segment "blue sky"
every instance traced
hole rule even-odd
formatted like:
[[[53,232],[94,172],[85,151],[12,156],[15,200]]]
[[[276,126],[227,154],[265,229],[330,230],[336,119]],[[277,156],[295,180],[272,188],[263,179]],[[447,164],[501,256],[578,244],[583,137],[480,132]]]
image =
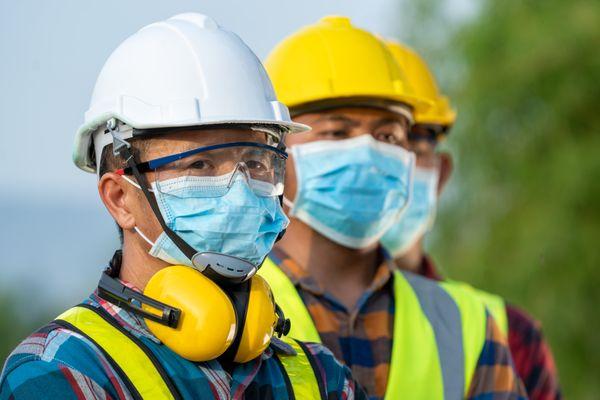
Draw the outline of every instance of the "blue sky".
[[[235,32],[262,58],[283,37],[327,14],[348,15],[357,25],[391,37],[410,28],[410,22],[404,21],[400,1],[386,0],[318,0],[290,1],[258,0],[254,1],[126,0],[83,1],[79,0],[0,1],[0,89],[0,214],[3,220],[0,236],[0,290],[18,290],[31,298],[48,297],[48,308],[73,303],[92,289],[96,283],[102,266],[116,246],[116,231],[96,194],[95,177],[77,170],[71,162],[73,138],[87,108],[96,77],[108,55],[124,39],[146,24],[167,18],[181,12],[195,11],[210,15],[222,25]],[[471,9],[467,0],[455,0],[449,9],[456,18],[467,15]]]

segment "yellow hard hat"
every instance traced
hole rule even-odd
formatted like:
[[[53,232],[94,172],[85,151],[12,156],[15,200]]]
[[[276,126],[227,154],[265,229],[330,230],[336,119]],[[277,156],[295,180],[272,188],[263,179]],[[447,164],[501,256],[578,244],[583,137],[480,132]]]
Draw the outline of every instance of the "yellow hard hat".
[[[414,116],[416,124],[424,124],[441,125],[445,127],[453,125],[456,119],[456,112],[450,105],[449,99],[440,93],[434,77],[424,60],[412,49],[402,44],[391,40],[386,42],[390,51],[399,65],[418,97],[431,103],[433,105],[427,109],[417,109]]]
[[[340,16],[326,16],[313,25],[307,26],[286,38],[275,47],[265,61],[265,66],[274,86],[277,96],[290,110],[293,114],[318,109],[327,105],[350,105],[368,103],[378,104],[401,103],[417,110],[423,110],[429,107],[429,101],[418,98],[407,82],[406,78],[384,42],[371,33],[353,26],[348,18]]]

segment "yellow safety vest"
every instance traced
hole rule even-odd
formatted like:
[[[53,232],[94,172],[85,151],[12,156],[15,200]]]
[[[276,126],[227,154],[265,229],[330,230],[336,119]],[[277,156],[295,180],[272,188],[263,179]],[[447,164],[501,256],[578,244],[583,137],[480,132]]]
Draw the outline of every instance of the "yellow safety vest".
[[[485,342],[486,326],[485,305],[472,291],[452,282],[436,282],[408,272],[395,271],[393,276],[394,282],[395,306],[393,344],[386,399],[409,398],[413,400],[460,399],[466,396]],[[303,341],[321,342],[320,337],[312,319],[295,286],[271,259],[266,259],[258,273],[269,282],[277,302],[287,316],[292,319],[290,336]]]
[[[181,398],[174,384],[151,351],[147,347],[108,316],[94,307],[87,305],[79,305],[68,310],[56,318],[55,323],[84,336],[97,346],[109,361],[130,391],[133,397],[137,399],[177,399]],[[306,352],[302,344],[291,338],[283,338],[296,352],[295,356],[276,355],[284,369],[290,382],[286,382],[290,398],[301,399],[315,399],[324,398],[324,387],[311,362],[311,355]]]

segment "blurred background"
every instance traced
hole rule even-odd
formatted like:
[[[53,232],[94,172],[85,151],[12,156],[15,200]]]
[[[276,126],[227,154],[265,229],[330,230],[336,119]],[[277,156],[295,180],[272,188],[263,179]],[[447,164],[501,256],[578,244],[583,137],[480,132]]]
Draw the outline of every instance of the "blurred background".
[[[422,54],[435,72],[442,87],[459,110],[458,122],[443,146],[455,155],[456,170],[442,200],[436,228],[427,242],[433,256],[447,274],[503,296],[526,309],[542,323],[557,360],[562,385],[567,399],[596,399],[600,390],[600,317],[600,111],[600,2],[581,0],[562,1],[408,0],[344,0],[285,2],[272,0],[240,1],[213,1],[105,0],[101,2],[23,0],[0,2],[0,201],[0,364],[21,339],[93,290],[103,266],[118,244],[116,229],[96,196],[95,177],[77,170],[70,161],[73,137],[88,105],[95,78],[108,55],[122,40],[144,25],[184,11],[204,12],[241,36],[262,59],[282,37],[329,13],[351,16],[355,24],[410,44]]]

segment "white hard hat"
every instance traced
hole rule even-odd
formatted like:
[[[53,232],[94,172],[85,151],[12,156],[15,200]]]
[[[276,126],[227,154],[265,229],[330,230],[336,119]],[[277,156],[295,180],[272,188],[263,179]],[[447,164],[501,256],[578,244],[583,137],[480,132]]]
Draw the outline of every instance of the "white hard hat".
[[[185,13],[145,27],[124,41],[110,56],[101,70],[95,86],[89,110],[85,114],[84,124],[77,131],[73,157],[75,164],[85,171],[94,172],[97,167],[91,152],[95,152],[95,160],[99,160],[103,146],[112,142],[97,143],[94,150],[92,134],[114,118],[130,127],[138,129],[178,127],[225,124],[267,125],[288,132],[300,132],[308,130],[307,126],[292,122],[287,107],[276,99],[270,80],[258,58],[236,34],[222,28],[212,18],[196,13]]]

